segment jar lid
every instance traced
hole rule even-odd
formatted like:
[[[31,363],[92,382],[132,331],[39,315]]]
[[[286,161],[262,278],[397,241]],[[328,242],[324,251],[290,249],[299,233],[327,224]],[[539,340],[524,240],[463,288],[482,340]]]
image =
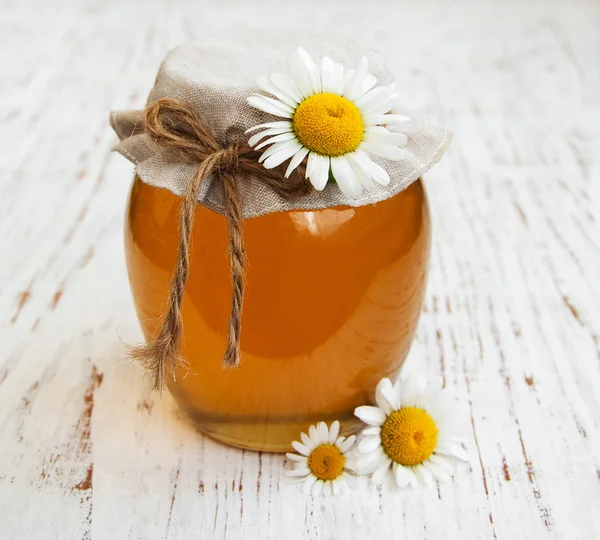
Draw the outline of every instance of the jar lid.
[[[148,99],[148,106],[163,98],[173,99],[190,108],[222,146],[248,141],[250,135],[246,131],[261,124],[283,120],[267,112],[259,110],[248,103],[249,96],[266,93],[255,83],[258,76],[287,71],[287,65],[280,42],[277,46],[266,46],[258,39],[254,42],[263,44],[260,49],[215,41],[181,45],[170,51],[162,63]],[[384,169],[390,179],[387,185],[370,182],[369,188],[361,191],[359,196],[344,193],[335,182],[328,182],[321,191],[315,190],[300,197],[288,198],[274,190],[253,173],[245,173],[239,183],[243,218],[249,218],[280,211],[313,210],[337,206],[359,206],[375,203],[391,197],[407,187],[433,166],[440,159],[452,136],[445,129],[408,123],[404,125],[384,127],[392,133],[402,133],[406,136],[401,159],[392,160],[379,156],[369,156],[372,162]],[[144,182],[183,196],[190,179],[199,167],[197,162],[154,144],[141,127],[142,111],[117,111],[111,113],[111,124],[121,141],[113,148],[135,164],[136,172]],[[350,60],[347,65],[357,65],[361,59],[357,43],[312,39],[311,51],[328,52],[336,60]],[[198,202],[219,213],[225,213],[223,185],[216,181],[214,172],[203,182],[198,195]],[[369,76],[377,80],[377,86],[391,84],[391,73],[377,67]],[[253,43],[252,39],[245,39],[243,43]]]

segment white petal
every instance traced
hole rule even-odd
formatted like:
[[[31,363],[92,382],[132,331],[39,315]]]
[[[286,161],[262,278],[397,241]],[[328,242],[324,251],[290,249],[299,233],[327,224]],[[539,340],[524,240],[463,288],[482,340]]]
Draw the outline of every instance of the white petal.
[[[324,481],[319,479],[315,482],[311,491],[311,494],[314,496],[320,495],[323,491],[324,485]]]
[[[352,101],[359,99],[362,95],[362,90],[365,85],[364,84],[368,69],[368,59],[363,56],[358,67],[350,80],[345,86],[343,96]]]
[[[391,114],[390,112],[393,107],[397,101],[398,97],[398,94],[391,94],[387,99],[377,102],[373,107],[368,114],[371,115],[381,114],[384,115]],[[409,123],[409,118],[404,118],[400,123],[404,126]]]
[[[348,474],[344,472],[341,476],[336,479],[336,483],[340,486],[341,490],[346,493],[350,491],[350,484],[352,480],[352,478]]]
[[[311,151],[309,155],[309,166],[311,169],[310,176],[310,180],[315,190],[322,191],[326,185],[329,179],[330,159],[328,156],[323,156]]]
[[[380,448],[372,452],[359,457],[356,461],[356,468],[359,474],[369,474],[373,472],[383,464],[390,457]]]
[[[253,149],[258,150],[264,147],[275,143],[290,140],[296,139],[295,133],[291,132],[288,132],[273,136],[259,144]]]
[[[248,145],[253,148],[258,142],[266,136],[283,134],[284,133],[288,133],[292,132],[291,127],[284,127],[282,128],[270,128],[263,131],[254,135],[248,139]]]
[[[293,97],[282,91],[266,77],[258,77],[257,82],[258,86],[264,91],[274,96],[282,102],[291,107],[295,109],[299,102]]]
[[[308,180],[309,179],[313,171],[316,160],[317,160],[318,154],[317,154],[313,152],[308,155],[305,176]]]
[[[292,118],[294,111],[294,109],[275,99],[260,95],[254,95],[247,98],[248,105],[273,115],[286,118]]]
[[[393,145],[383,144],[373,144],[365,141],[360,144],[361,149],[374,155],[387,159],[397,161],[407,159],[409,154],[406,150]]]
[[[347,196],[356,199],[360,198],[362,191],[362,187],[355,174],[354,171],[345,156],[339,157],[331,157],[331,167],[333,176],[342,192]]]
[[[396,95],[393,88],[381,86],[369,91],[356,101],[356,105],[360,110],[362,114],[367,114],[376,109],[378,104],[386,101],[390,95]]]
[[[351,435],[341,443],[340,443],[339,447],[342,453],[346,453],[353,445],[356,440],[356,436],[355,435]]]
[[[283,480],[287,486],[287,484],[294,485],[302,485],[310,475],[306,477],[291,477],[284,472],[284,476]]]
[[[333,480],[335,481],[331,481],[330,483],[332,487],[333,494],[334,496],[338,496],[341,492],[341,490],[337,481]]]
[[[388,127],[379,125],[369,125],[364,127],[366,128],[364,129],[365,133],[371,133],[375,134],[386,133],[391,133],[391,132]],[[292,124],[292,122],[289,123]]]
[[[306,467],[304,468],[288,470],[286,471],[286,475],[289,477],[304,477],[310,474],[311,474],[310,468]]]
[[[343,65],[339,63],[334,63],[333,69],[333,73],[331,87],[331,93],[341,95],[344,87],[347,81],[344,79],[345,71]]]
[[[309,152],[308,148],[302,147],[294,156],[290,162],[285,174],[285,178],[289,178],[292,173],[300,164],[304,159]]]
[[[361,420],[365,423],[375,426],[382,426],[386,419],[386,414],[380,409],[376,407],[370,406],[361,406],[356,408],[354,414]]]
[[[383,390],[384,385],[392,386],[390,379],[384,378],[378,384],[376,390],[375,396],[375,400],[377,405],[386,415],[390,415],[394,410],[393,405],[388,401],[384,395]]]
[[[402,382],[403,392],[401,402],[402,406],[413,406],[418,399],[425,388],[426,384],[426,379],[421,373],[410,373]]]
[[[427,387],[424,392],[417,398],[415,406],[425,409],[435,422],[439,430],[444,432],[444,439],[447,439],[448,431],[446,428],[452,423],[452,419],[449,415],[449,411],[444,408],[443,400],[438,399],[438,395],[431,397],[428,393]],[[441,440],[439,436],[437,440]]]
[[[307,434],[303,432],[300,433],[302,443],[306,446],[309,451],[311,451],[314,449],[315,445],[311,440]]]
[[[456,401],[454,397],[448,389],[444,389],[436,391],[431,385],[427,385],[421,395],[424,396],[428,399],[428,404],[438,409],[444,416],[444,418],[460,418],[468,414],[465,404],[461,404]]]
[[[257,125],[250,128],[245,131],[245,133],[249,133],[258,129],[267,128],[286,128],[293,129],[292,123],[289,121],[275,121],[273,122],[269,122]]]
[[[380,125],[403,124],[409,122],[410,118],[404,115],[390,114],[374,114],[370,115],[363,115],[363,121],[365,125]]]
[[[296,143],[296,144],[281,150],[270,156],[265,160],[263,164],[266,169],[271,169],[276,167],[291,157],[297,152],[301,149],[300,143]]]
[[[415,130],[429,125],[430,123],[426,115],[420,111],[406,108],[403,104],[398,101],[391,109],[391,113],[404,116],[408,119],[403,127],[409,130]]]
[[[397,395],[400,400],[400,404],[403,401],[401,400],[403,392],[402,391],[402,384],[403,380],[398,376],[395,382],[393,383],[394,391]]]
[[[322,443],[319,436],[317,429],[315,425],[311,425],[309,428],[309,436],[316,446]]]
[[[402,488],[407,487],[409,484],[416,485],[416,480],[412,471],[410,468],[402,466],[402,465],[394,461],[393,466],[393,472],[397,485]]]
[[[432,460],[427,460],[424,464],[430,472],[431,472],[435,479],[441,482],[445,482],[449,481],[451,477],[445,468],[441,466],[437,463],[430,461]]]
[[[437,455],[434,453],[422,464],[426,467],[429,467],[430,464],[433,463],[437,465],[451,476],[454,473],[456,461],[452,459],[442,455]]]
[[[376,182],[381,185],[388,185],[390,181],[389,175],[385,169],[376,163],[372,161],[368,155],[360,149],[359,149],[353,153],[353,157],[363,170]]]
[[[333,496],[333,484],[331,481],[327,481],[324,483],[323,490],[323,494],[328,497]]]
[[[323,57],[321,67],[321,75],[322,91],[327,93],[332,92],[336,90],[336,86],[340,79],[336,79],[336,72],[335,65],[332,59],[328,57]]]
[[[286,455],[287,458],[293,461],[301,463],[306,463],[307,461],[307,457],[305,456],[300,455],[288,452]]]
[[[371,427],[362,431],[362,435],[364,436],[375,435],[379,435],[381,432],[381,428],[379,427]]]
[[[367,143],[377,145],[393,145],[401,147],[405,146],[408,140],[408,138],[405,134],[401,133],[395,133],[391,132],[383,133],[370,133],[367,131],[364,136],[363,140]]]
[[[432,472],[422,464],[420,464],[413,467],[413,472],[418,482],[423,486],[428,487],[434,484],[434,478]]]
[[[392,382],[387,378],[383,378],[378,384],[376,388],[376,401],[378,406],[388,415],[399,408],[400,404],[396,399],[396,395],[393,389]]]
[[[350,153],[345,155],[346,156],[360,184],[368,190],[374,188],[375,185],[371,177],[368,172],[363,169],[360,164],[356,159],[354,153]]]
[[[375,484],[382,484],[386,475],[390,469],[392,460],[388,458],[384,463],[377,468],[371,477],[371,481]]]
[[[443,411],[443,415],[437,414],[436,410],[434,414],[430,414],[438,426],[439,432],[438,440],[445,440],[461,444],[464,440],[464,431],[465,417],[449,417],[447,411]]]
[[[302,48],[298,48],[297,52],[303,63],[311,85],[313,94],[320,93],[321,91],[321,78],[319,70],[316,64],[307,52]]]
[[[439,426],[440,430],[444,431],[444,438],[447,439],[455,437],[462,439],[460,435],[463,431],[463,425],[465,414],[457,405],[453,400],[445,399],[447,391],[435,392],[431,387],[427,386],[421,395],[419,400],[423,407],[435,421]]]
[[[303,484],[303,490],[304,488],[305,493],[309,492],[315,483],[318,479],[314,476],[312,475],[308,475]]]
[[[297,52],[296,54],[291,55],[289,62],[289,70],[295,84],[303,98],[307,98],[314,94],[311,81],[305,67],[305,64]]]
[[[342,69],[340,79],[338,85],[338,94],[343,95],[346,86],[353,77],[355,73],[355,69],[344,70],[343,66],[339,65]]]
[[[306,446],[301,443],[297,441],[292,441],[291,445],[298,453],[308,457],[310,454],[310,452]]]
[[[347,471],[351,471],[355,472],[356,470],[356,457],[353,452],[346,454],[346,461],[344,465],[344,470]]]
[[[384,396],[393,408],[395,410],[399,409],[401,404],[400,399],[400,393],[395,389],[393,385],[390,380],[389,384],[383,385],[382,392]]]
[[[363,117],[374,117],[389,114],[392,108],[394,107],[398,100],[398,94],[394,91],[393,87],[387,87],[385,91],[375,94],[368,96],[368,101],[363,101],[360,110]],[[392,122],[389,119],[386,123]],[[401,123],[405,124],[406,120]]]
[[[319,438],[322,443],[323,444],[327,444],[329,441],[329,432],[327,426],[324,422],[319,422],[317,425],[317,431],[319,435]]]
[[[303,98],[294,81],[292,77],[286,73],[273,73],[269,78],[270,80],[278,89],[294,99],[299,104],[303,99]]]
[[[375,86],[377,82],[377,78],[373,75],[371,74],[367,74],[363,79],[360,90],[359,95],[362,96],[370,90]]]
[[[381,438],[378,436],[368,436],[361,441],[358,446],[358,450],[362,453],[366,454],[371,452],[381,445]]]
[[[294,146],[298,143],[295,139],[289,139],[291,140],[279,142],[274,144],[262,153],[258,160],[259,163],[261,163],[270,156],[286,148]]]
[[[339,434],[340,427],[340,423],[336,419],[331,425],[329,432],[329,444],[335,444],[336,441]]]
[[[451,456],[466,462],[470,461],[469,455],[466,451],[460,444],[448,441],[441,441],[436,447],[435,452],[438,454],[443,454]]]

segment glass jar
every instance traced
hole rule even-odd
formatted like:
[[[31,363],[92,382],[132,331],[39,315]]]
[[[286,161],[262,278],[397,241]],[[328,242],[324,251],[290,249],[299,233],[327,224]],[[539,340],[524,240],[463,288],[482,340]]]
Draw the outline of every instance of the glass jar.
[[[420,179],[394,197],[373,205],[275,213],[245,220],[244,235],[247,255],[245,296],[242,319],[241,367],[225,371],[220,364],[225,346],[231,294],[227,228],[224,217],[199,204],[196,209],[190,260],[191,270],[182,305],[184,330],[182,354],[189,364],[188,371],[166,379],[170,392],[198,429],[223,442],[244,448],[285,452],[304,429],[314,422],[340,420],[345,435],[359,428],[352,411],[358,406],[368,403],[381,376],[395,376],[408,353],[420,313],[425,288],[430,244],[430,223],[426,196]],[[164,189],[153,187],[136,178],[131,192],[125,234],[128,271],[136,309],[145,337],[149,340],[157,330],[158,320],[163,313],[175,263],[178,240],[178,218],[181,198]]]

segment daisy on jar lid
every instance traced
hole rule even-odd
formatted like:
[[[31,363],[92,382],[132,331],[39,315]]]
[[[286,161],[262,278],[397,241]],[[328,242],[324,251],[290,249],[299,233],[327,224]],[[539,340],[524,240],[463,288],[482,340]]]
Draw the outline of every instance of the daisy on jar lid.
[[[387,126],[407,123],[411,118],[391,112],[398,100],[394,85],[377,86],[377,80],[368,70],[368,61],[364,56],[356,69],[347,69],[327,57],[323,57],[320,68],[303,48],[298,48],[297,53],[290,58],[290,73],[277,73],[257,79],[258,86],[271,96],[253,95],[247,99],[252,107],[284,119],[254,126],[246,132],[262,130],[249,138],[248,144],[256,150],[266,148],[259,160],[268,170],[290,160],[285,174],[288,178],[307,156],[306,177],[317,191],[323,190],[330,179],[334,180],[345,195],[355,199],[360,197],[364,188],[369,189],[376,184],[387,185],[391,181],[388,172],[372,159],[370,155],[399,162],[408,156],[404,147],[408,140],[406,134],[390,131]]]

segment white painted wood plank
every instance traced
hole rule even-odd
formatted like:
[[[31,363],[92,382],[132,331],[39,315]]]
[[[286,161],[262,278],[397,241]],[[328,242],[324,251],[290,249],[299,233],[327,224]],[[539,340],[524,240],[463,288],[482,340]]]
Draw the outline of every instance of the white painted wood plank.
[[[596,1],[550,2],[440,1],[330,5],[311,0],[297,7],[270,0],[253,6],[219,2],[58,1],[46,4],[32,0],[0,8],[0,95],[0,313],[0,529],[2,538],[187,538],[252,539],[479,538],[600,538],[600,463],[598,429],[600,418],[600,237],[598,229],[600,190],[600,10]],[[471,467],[452,483],[412,494],[374,488],[362,479],[353,493],[340,499],[308,499],[281,479],[284,457],[229,449],[193,431],[169,397],[153,395],[139,368],[126,362],[122,341],[137,342],[141,336],[129,296],[122,247],[122,222],[131,174],[130,164],[108,152],[114,140],[106,121],[109,109],[141,107],[165,51],[182,41],[239,28],[286,24],[353,35],[386,57],[408,106],[423,108],[433,122],[450,127],[456,135],[448,155],[427,177],[434,227],[434,247],[428,296],[410,361],[430,374],[442,373],[447,386],[469,403]]]

